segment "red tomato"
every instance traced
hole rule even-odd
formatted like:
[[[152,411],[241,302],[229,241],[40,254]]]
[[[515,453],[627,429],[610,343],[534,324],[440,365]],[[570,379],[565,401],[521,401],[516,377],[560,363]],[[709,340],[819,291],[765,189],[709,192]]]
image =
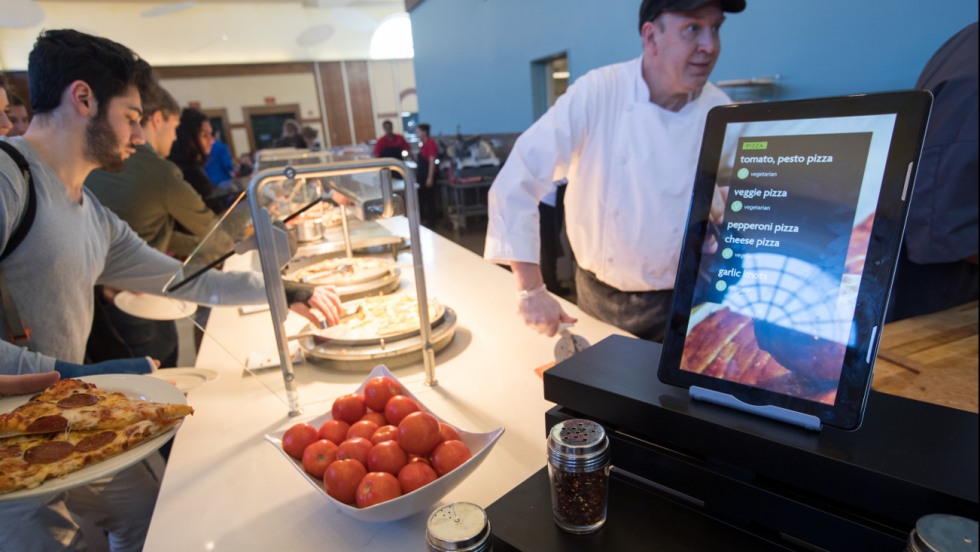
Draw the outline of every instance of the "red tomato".
[[[361,420],[351,425],[347,432],[346,437],[348,439],[355,437],[361,437],[370,440],[371,437],[379,427],[375,422],[368,420]]]
[[[414,463],[418,462],[426,464],[431,466],[430,460],[427,456],[421,455],[409,454],[409,463]]]
[[[414,462],[405,465],[398,473],[397,478],[401,488],[402,494],[407,494],[437,479],[437,475],[433,468],[428,464],[423,462]]]
[[[439,420],[432,415],[421,411],[408,414],[398,425],[399,431],[398,441],[402,448],[409,453],[423,455],[427,454],[442,442],[440,431]]]
[[[451,471],[466,461],[471,457],[471,453],[466,445],[457,439],[440,443],[433,451],[430,458],[433,467],[440,477]]]
[[[300,423],[294,425],[285,432],[282,438],[282,446],[284,451],[294,458],[301,459],[305,448],[319,438],[317,429],[310,425],[305,423]]]
[[[408,462],[408,455],[399,445],[397,441],[391,440],[379,443],[374,445],[369,453],[367,466],[370,472],[385,472],[397,475],[400,469],[404,467]]]
[[[391,425],[384,425],[377,429],[370,439],[374,445],[385,441],[397,440],[398,432],[397,426]]]
[[[449,425],[443,422],[440,422],[440,432],[442,441],[456,440],[460,440],[460,437],[456,429]]]
[[[389,424],[394,425],[398,425],[404,417],[413,412],[421,411],[419,406],[412,398],[402,395],[396,395],[390,399],[386,404],[384,411],[385,416]]]
[[[353,459],[357,460],[366,466],[368,454],[373,446],[369,440],[359,437],[354,437],[343,442],[338,446],[337,459]]]
[[[364,399],[368,407],[375,411],[383,412],[388,400],[393,396],[402,394],[403,392],[399,384],[392,379],[384,376],[378,376],[371,379],[365,384],[364,391]]]
[[[324,439],[320,439],[307,446],[302,455],[302,464],[307,473],[321,480],[327,467],[336,460],[336,455],[338,446],[329,440]]]
[[[354,503],[360,481],[365,477],[367,471],[363,464],[354,459],[336,460],[328,466],[324,474],[323,481],[327,494],[337,500],[346,504]]]
[[[357,393],[353,393],[336,398],[332,406],[332,418],[342,420],[350,424],[357,422],[366,412],[366,408],[363,397]]]
[[[379,427],[387,424],[388,423],[383,413],[382,412],[368,411],[362,416],[361,421],[369,420],[376,423]]]
[[[350,425],[345,421],[332,419],[326,421],[321,426],[318,433],[320,438],[328,440],[338,445],[346,439],[346,435]]]
[[[357,488],[356,495],[356,502],[358,507],[365,508],[396,498],[401,495],[401,491],[399,483],[395,476],[386,472],[370,472],[364,476]]]

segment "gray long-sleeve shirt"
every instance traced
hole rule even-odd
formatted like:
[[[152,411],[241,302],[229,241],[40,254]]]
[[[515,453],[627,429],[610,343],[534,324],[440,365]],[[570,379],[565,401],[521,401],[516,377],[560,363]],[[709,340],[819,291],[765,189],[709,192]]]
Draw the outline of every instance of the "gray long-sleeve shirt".
[[[53,370],[55,359],[76,363],[82,362],[93,313],[93,286],[103,284],[122,289],[160,295],[167,280],[182,267],[178,261],[151,248],[120,219],[102,206],[90,191],[84,189],[82,202],[75,202],[68,194],[67,187],[26,141],[19,137],[9,141],[29,161],[37,196],[36,217],[29,233],[17,249],[0,265],[24,323],[31,331],[31,352],[0,340],[0,373],[14,374]],[[174,293],[175,297],[207,305],[259,304],[266,301],[261,275],[252,272],[222,273],[212,271]],[[25,210],[27,186],[13,159],[0,152],[0,249],[4,247]],[[8,334],[6,320],[0,315],[0,337]]]

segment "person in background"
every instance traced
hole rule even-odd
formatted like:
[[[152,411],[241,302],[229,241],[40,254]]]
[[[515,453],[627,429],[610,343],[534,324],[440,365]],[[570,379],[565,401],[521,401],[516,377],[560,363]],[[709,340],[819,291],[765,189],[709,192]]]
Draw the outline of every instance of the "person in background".
[[[978,298],[978,193],[978,68],[977,61],[978,25],[975,21],[963,29],[941,46],[926,65],[915,88],[930,90],[935,96],[915,181],[905,233],[889,305],[889,321],[941,311]]]
[[[404,136],[394,133],[393,128],[393,123],[389,120],[384,120],[382,123],[384,134],[376,140],[373,150],[373,156],[377,158],[388,157],[400,160],[405,160],[411,157],[410,147]]]
[[[540,248],[538,202],[564,178],[568,180],[565,199],[567,235],[579,267],[575,277],[578,306],[584,312],[648,340],[663,340],[706,115],[710,109],[731,100],[708,80],[720,53],[720,30],[727,12],[742,12],[745,0],[643,0],[638,14],[642,53],[639,58],[593,70],[579,78],[537,122],[521,135],[489,190],[489,220],[485,259],[511,265],[518,287],[518,310],[527,325],[548,336],[556,334],[560,323],[576,322],[546,290],[539,264]]]
[[[275,147],[305,149],[309,146],[300,134],[300,126],[296,120],[292,119],[288,119],[283,122],[282,130],[282,134],[280,138],[276,140]]]
[[[189,108],[184,108],[180,116],[180,121],[176,131],[176,139],[171,149],[168,159],[178,166],[182,172],[184,180],[191,184],[208,206],[217,213],[221,212],[223,206],[208,202],[214,194],[214,184],[204,170],[208,157],[214,143],[214,138],[211,125],[206,115],[197,109]]]
[[[318,139],[318,131],[310,126],[303,126],[300,132],[300,134],[310,151],[318,151],[322,150],[322,145]]]
[[[200,241],[217,222],[217,217],[191,185],[184,180],[180,169],[167,159],[175,140],[181,109],[172,95],[156,83],[151,83],[142,95],[143,114],[140,121],[145,143],[136,146],[134,152],[125,162],[123,172],[111,172],[96,168],[84,183],[103,205],[122,219],[154,249],[183,258],[191,254]],[[168,320],[149,320],[130,315],[117,308],[112,301],[115,290],[104,289],[96,296],[96,307],[104,312],[109,326],[128,347],[131,356],[149,356],[159,360],[163,368],[176,366],[178,355],[178,336],[175,322]],[[89,360],[106,360],[113,357],[113,353],[98,353],[100,342],[89,339]]]
[[[7,136],[13,126],[9,118],[9,109],[10,107],[8,94],[3,77],[0,74],[0,138]]]
[[[237,174],[238,177],[243,177],[250,176],[254,171],[254,164],[253,155],[250,151],[242,154],[239,158],[239,162]]]
[[[7,135],[11,137],[23,135],[26,131],[30,121],[30,115],[23,99],[15,93],[8,91],[9,105],[7,113],[8,118],[12,126]]]
[[[69,30],[44,30],[29,55],[28,68],[33,118],[25,135],[7,141],[17,152],[0,151],[0,250],[11,251],[0,263],[9,295],[17,312],[30,325],[27,346],[5,341],[15,335],[5,315],[0,322],[0,374],[10,376],[57,371],[63,378],[102,373],[149,372],[151,364],[143,358],[81,366],[93,311],[93,288],[98,284],[158,295],[172,274],[180,272],[182,263],[151,248],[82,185],[93,169],[122,170],[125,161],[143,141],[141,95],[153,81],[149,65],[128,48],[107,39]],[[84,486],[53,494],[0,503],[0,549],[40,551],[85,549],[85,542],[74,517],[85,517],[106,533],[112,552],[142,549],[159,488],[158,480],[143,462]],[[197,303],[234,305],[267,303],[265,288],[258,274],[210,271],[172,295]],[[334,289],[321,287],[301,290],[287,300],[293,308],[309,315],[309,306],[317,307],[332,325],[339,321],[340,302]],[[28,195],[35,198],[36,215],[23,240],[13,250],[7,248],[29,209]],[[29,171],[19,168],[17,158],[23,156]]]
[[[431,125],[423,123],[418,125],[417,129],[420,145],[417,160],[416,178],[418,184],[421,221],[425,226],[434,226],[438,223],[439,203],[439,198],[437,185],[438,177],[437,159],[439,154],[439,147],[435,140],[430,137]]]
[[[214,130],[214,140],[204,168],[208,177],[213,184],[220,187],[235,176],[235,168],[233,158],[229,149],[222,139],[220,131]]]

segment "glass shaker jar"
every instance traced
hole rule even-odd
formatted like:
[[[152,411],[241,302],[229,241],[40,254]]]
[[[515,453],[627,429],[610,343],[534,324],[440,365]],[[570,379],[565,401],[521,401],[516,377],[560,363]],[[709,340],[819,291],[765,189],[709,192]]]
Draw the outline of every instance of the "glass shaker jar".
[[[426,527],[426,549],[430,552],[445,552],[454,551],[477,552],[488,552],[492,550],[492,541],[489,521],[485,512],[480,506],[466,502],[457,502],[439,508],[430,515]]]
[[[553,513],[556,524],[564,530],[576,534],[590,533],[599,530],[606,521],[610,464],[609,441],[602,426],[592,421],[580,419],[572,419],[557,424],[551,428],[548,439],[549,467]]]

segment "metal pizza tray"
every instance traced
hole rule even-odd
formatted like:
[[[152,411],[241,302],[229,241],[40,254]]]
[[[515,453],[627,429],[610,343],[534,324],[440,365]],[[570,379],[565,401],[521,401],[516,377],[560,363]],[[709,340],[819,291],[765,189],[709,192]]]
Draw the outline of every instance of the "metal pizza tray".
[[[317,364],[339,370],[365,372],[369,371],[382,362],[390,368],[416,363],[421,360],[419,356],[423,346],[421,335],[416,331],[413,335],[395,340],[380,339],[374,344],[351,345],[341,345],[335,341],[315,343],[312,337],[301,338],[298,343],[306,358]],[[433,323],[431,339],[434,352],[438,353],[447,347],[453,340],[457,325],[457,315],[451,308],[445,307],[444,312],[437,323]]]
[[[318,329],[311,323],[305,326],[298,335],[301,343],[305,340],[312,340],[315,345],[322,345],[332,348],[342,347],[381,346],[420,335],[420,329],[418,328],[382,335],[369,334],[356,329],[348,331],[344,324],[324,329]],[[434,328],[441,323],[449,309],[440,303],[437,303],[434,315],[430,317],[430,324]],[[358,301],[351,301],[344,306],[348,312],[353,312],[358,309]],[[348,313],[347,317],[354,316]]]

